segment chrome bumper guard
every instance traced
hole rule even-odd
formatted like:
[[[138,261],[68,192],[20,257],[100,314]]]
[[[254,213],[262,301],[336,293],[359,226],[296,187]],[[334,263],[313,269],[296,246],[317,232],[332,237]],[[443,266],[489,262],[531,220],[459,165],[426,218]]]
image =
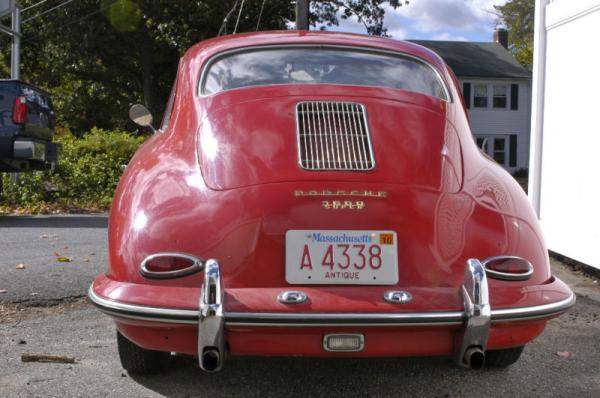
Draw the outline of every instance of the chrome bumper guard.
[[[576,296],[572,293],[568,298],[552,303],[534,306],[502,309],[492,309],[489,302],[489,292],[485,270],[480,261],[476,259],[469,259],[466,264],[463,283],[460,289],[464,306],[464,311],[413,313],[241,313],[225,312],[223,306],[223,289],[218,262],[214,260],[206,261],[204,272],[204,281],[201,289],[199,311],[153,307],[124,303],[100,297],[95,292],[92,285],[89,290],[89,297],[91,302],[104,312],[115,317],[157,322],[198,325],[198,354],[200,367],[207,371],[219,371],[222,367],[225,354],[225,326],[282,327],[318,327],[419,326],[430,327],[452,325],[462,325],[462,331],[457,336],[455,360],[460,366],[478,368],[483,367],[489,332],[491,324],[517,321],[523,321],[559,315],[574,305]]]
[[[466,367],[482,368],[484,360],[484,354],[487,344],[491,322],[491,308],[489,302],[489,293],[487,279],[485,269],[479,260],[475,259],[469,259],[466,264],[463,283],[461,287],[461,293],[464,305],[464,311],[466,318],[463,334],[459,336],[457,347],[459,347],[455,355],[455,361],[460,365]]]
[[[206,260],[204,272],[204,280],[201,291],[199,307],[198,350],[199,366],[206,371],[218,371],[222,369],[225,352],[224,333],[223,292],[221,281],[219,265],[216,260]]]

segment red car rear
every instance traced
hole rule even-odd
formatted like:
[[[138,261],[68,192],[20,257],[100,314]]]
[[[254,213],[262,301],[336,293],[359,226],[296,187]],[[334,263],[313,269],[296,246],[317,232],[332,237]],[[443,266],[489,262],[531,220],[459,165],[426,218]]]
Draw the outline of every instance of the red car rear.
[[[415,44],[350,34],[290,31],[230,36],[202,42],[184,54],[161,129],[135,155],[122,178],[112,206],[109,231],[110,264],[107,274],[98,276],[88,293],[93,303],[116,320],[121,364],[131,372],[157,371],[161,352],[196,355],[203,370],[221,370],[226,355],[347,356],[453,356],[462,367],[508,366],[519,358],[524,345],[540,334],[548,320],[567,310],[576,300],[567,286],[551,275],[547,253],[537,220],[522,189],[503,169],[480,153],[473,140],[461,94],[453,73],[436,54]]]

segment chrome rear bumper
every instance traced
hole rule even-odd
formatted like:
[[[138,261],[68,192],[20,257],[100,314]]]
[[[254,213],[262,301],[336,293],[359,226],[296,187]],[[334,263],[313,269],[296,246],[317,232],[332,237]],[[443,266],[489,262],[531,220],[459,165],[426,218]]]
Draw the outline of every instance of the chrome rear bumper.
[[[105,313],[114,317],[170,324],[183,324],[198,325],[198,353],[201,368],[210,371],[215,371],[221,369],[225,347],[224,331],[226,326],[281,327],[403,327],[430,327],[454,325],[463,327],[456,344],[455,361],[462,366],[470,366],[464,358],[468,351],[471,355],[473,349],[485,351],[490,328],[494,323],[517,322],[555,316],[567,311],[575,302],[575,296],[572,292],[566,299],[542,305],[512,308],[492,309],[489,303],[489,294],[485,270],[478,260],[472,259],[466,263],[464,280],[460,290],[464,306],[464,311],[377,313],[280,313],[258,312],[226,312],[223,306],[223,290],[218,261],[208,260],[205,267],[205,277],[200,296],[199,310],[187,310],[136,305],[108,299],[95,294],[92,284],[88,294],[92,303]]]

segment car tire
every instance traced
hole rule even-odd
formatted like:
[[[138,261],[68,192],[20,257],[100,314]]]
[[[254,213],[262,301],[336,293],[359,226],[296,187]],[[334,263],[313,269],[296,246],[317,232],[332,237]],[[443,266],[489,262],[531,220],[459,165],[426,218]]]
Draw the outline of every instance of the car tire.
[[[513,348],[497,350],[490,350],[486,352],[486,356],[485,361],[486,366],[490,368],[505,368],[515,363],[520,357],[523,351],[524,347],[523,346]]]
[[[139,347],[117,331],[117,341],[120,360],[123,368],[133,374],[150,374],[155,373],[161,369],[161,366],[165,353],[158,351],[149,350]]]

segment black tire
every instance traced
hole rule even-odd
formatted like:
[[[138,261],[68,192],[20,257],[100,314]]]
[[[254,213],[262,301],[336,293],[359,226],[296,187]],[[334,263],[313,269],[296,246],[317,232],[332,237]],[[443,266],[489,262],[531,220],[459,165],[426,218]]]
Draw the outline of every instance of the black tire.
[[[129,340],[119,332],[117,330],[117,339],[119,356],[123,368],[133,374],[150,374],[155,373],[161,369],[162,362],[166,355],[163,352],[150,350],[145,349],[138,346]]]
[[[499,350],[490,350],[486,352],[486,356],[485,361],[486,366],[490,368],[505,368],[515,363],[520,357],[523,351],[524,346],[512,348]]]

